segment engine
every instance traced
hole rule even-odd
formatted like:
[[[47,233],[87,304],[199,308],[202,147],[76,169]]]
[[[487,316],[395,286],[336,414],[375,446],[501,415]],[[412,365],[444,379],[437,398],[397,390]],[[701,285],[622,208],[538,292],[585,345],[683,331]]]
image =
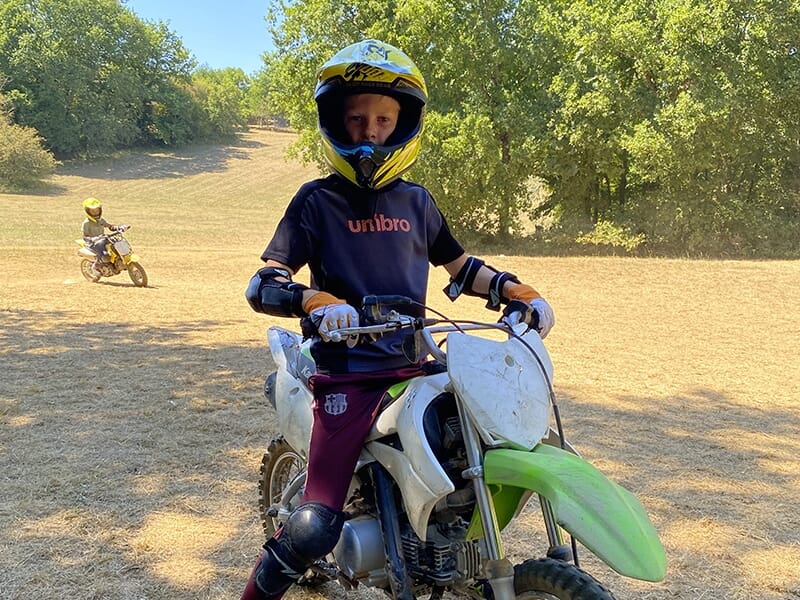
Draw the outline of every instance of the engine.
[[[425,434],[440,464],[452,481],[456,489],[435,506],[426,533],[426,541],[421,541],[403,515],[399,515],[402,550],[409,575],[417,582],[442,586],[448,586],[478,577],[482,568],[479,541],[466,541],[467,529],[475,507],[475,495],[472,483],[462,478],[461,474],[467,466],[460,424],[451,394],[442,394],[430,404],[424,418]],[[371,586],[386,587],[388,582],[380,523],[370,510],[364,510],[361,514],[346,521],[339,541],[333,552],[339,569],[349,580],[361,580]]]
[[[403,553],[409,575],[418,581],[445,586],[477,577],[481,567],[479,541],[465,541],[468,524],[460,519],[456,524],[433,524],[429,526],[426,541],[422,542],[407,523],[402,527],[401,538]],[[332,552],[339,568],[349,580],[361,580],[369,586],[385,587],[388,583],[381,530],[377,518],[363,515],[346,521],[339,541]]]
[[[102,276],[109,277],[118,274],[120,271],[118,267],[115,264],[107,262],[100,262],[96,267]]]
[[[429,527],[426,541],[422,543],[410,528],[402,536],[403,551],[408,571],[414,578],[444,586],[477,577],[481,566],[481,557],[478,541],[465,542],[467,528],[465,523],[461,525],[433,525]]]

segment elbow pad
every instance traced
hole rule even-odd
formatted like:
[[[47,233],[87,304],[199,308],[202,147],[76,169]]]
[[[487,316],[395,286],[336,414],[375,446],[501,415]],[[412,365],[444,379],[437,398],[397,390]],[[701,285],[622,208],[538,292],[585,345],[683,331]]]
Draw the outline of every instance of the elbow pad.
[[[452,302],[463,293],[470,296],[480,297],[487,300],[486,308],[498,311],[502,302],[508,303],[509,299],[503,293],[504,284],[510,281],[516,284],[520,283],[516,275],[506,272],[501,272],[476,257],[470,256],[458,273],[443,290]],[[473,291],[474,280],[480,270],[484,266],[494,273],[486,293]]]
[[[468,256],[467,260],[455,277],[450,279],[449,283],[443,290],[450,300],[454,301],[463,293],[470,295],[476,295],[472,290],[473,282],[479,270],[485,264],[482,260],[472,256]]]
[[[245,293],[246,298],[249,304],[254,311],[281,317],[303,317],[307,315],[302,306],[303,292],[309,288],[303,284],[291,282],[291,275],[287,270],[273,267],[264,267],[255,273],[251,279]],[[288,281],[277,281],[278,277],[288,279]]]

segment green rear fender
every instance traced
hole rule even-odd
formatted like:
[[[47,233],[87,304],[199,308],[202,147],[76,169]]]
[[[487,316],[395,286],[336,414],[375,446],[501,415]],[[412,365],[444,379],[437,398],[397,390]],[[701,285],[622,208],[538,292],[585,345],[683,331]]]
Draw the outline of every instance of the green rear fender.
[[[639,500],[625,488],[609,480],[593,466],[579,457],[555,447],[540,444],[531,452],[512,450],[491,450],[486,453],[484,463],[484,475],[486,483],[492,486],[495,508],[501,528],[510,521],[521,497],[528,489],[546,498],[552,505],[558,524],[617,572],[626,576],[648,581],[662,581],[666,573],[667,562],[665,552],[654,527]]]

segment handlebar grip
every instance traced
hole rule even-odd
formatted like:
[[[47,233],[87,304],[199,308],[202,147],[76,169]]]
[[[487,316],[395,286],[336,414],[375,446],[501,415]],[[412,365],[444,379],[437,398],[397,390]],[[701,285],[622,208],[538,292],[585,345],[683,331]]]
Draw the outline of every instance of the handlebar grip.
[[[370,295],[364,297],[362,303],[362,307],[366,308],[374,306],[389,305],[410,305],[414,303],[412,299],[408,297],[400,295]]]
[[[513,313],[519,313],[519,320],[515,322],[523,322],[533,329],[538,329],[539,323],[539,316],[538,312],[525,302],[518,300],[511,300],[503,311],[503,318],[507,318]]]

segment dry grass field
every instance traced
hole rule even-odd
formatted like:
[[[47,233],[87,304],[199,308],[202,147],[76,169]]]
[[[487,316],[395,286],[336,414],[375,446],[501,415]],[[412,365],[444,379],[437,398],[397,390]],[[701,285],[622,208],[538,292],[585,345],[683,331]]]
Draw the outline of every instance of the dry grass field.
[[[262,378],[270,368],[264,330],[278,321],[250,312],[242,292],[287,201],[312,171],[282,159],[290,134],[254,131],[229,146],[195,147],[186,151],[134,153],[113,160],[61,167],[49,191],[35,195],[0,195],[0,599],[150,600],[237,599],[262,539],[256,509],[258,464],[268,442],[276,433],[275,420],[261,393]],[[584,567],[611,587],[619,599],[787,600],[800,597],[800,262],[734,262],[605,258],[539,258],[485,257],[542,289],[556,310],[557,324],[547,341],[556,369],[555,383],[568,436],[586,458],[641,497],[665,543],[670,567],[664,583],[648,584],[623,579],[584,553]],[[81,278],[76,250],[82,216],[81,201],[90,194],[103,200],[107,219],[133,225],[128,237],[149,275],[149,288],[134,288],[125,274],[93,285]],[[537,510],[530,509],[508,532],[508,549],[517,559],[539,555]],[[451,306],[440,291],[445,278],[434,274],[429,302],[455,316],[479,316],[483,303],[468,297]],[[341,598],[339,587],[330,584],[317,591],[292,590],[288,600]]]

